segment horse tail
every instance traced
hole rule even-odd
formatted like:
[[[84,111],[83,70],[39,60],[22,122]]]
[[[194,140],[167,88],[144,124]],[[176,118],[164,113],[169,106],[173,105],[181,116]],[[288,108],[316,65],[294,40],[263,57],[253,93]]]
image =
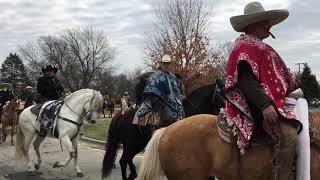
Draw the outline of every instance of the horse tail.
[[[24,156],[23,150],[24,142],[24,135],[20,126],[18,126],[16,135],[16,139],[15,148],[16,148],[15,153],[15,157],[16,163],[21,162],[23,160]]]
[[[159,153],[159,141],[163,134],[165,130],[165,128],[163,128],[158,130],[157,130],[150,141],[149,142],[146,148],[142,162],[139,172],[139,180],[155,180],[159,177],[162,170],[160,162]]]
[[[102,169],[102,176],[103,178],[109,176],[110,174],[116,159],[116,155],[118,150],[119,139],[116,132],[115,133],[116,127],[119,121],[118,118],[120,118],[120,116],[114,116],[109,127],[108,136],[105,155],[103,160]]]

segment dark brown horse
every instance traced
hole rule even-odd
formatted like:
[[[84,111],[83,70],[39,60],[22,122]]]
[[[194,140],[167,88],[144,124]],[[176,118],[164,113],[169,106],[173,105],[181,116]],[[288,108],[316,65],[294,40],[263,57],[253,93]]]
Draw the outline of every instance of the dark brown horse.
[[[6,139],[7,135],[7,127],[10,126],[11,128],[11,145],[14,145],[13,137],[18,121],[18,111],[20,107],[20,100],[17,99],[17,97],[14,97],[10,102],[8,105],[4,106],[2,111],[1,114],[2,133],[1,140],[3,143]]]
[[[109,128],[107,144],[106,151],[103,162],[102,175],[104,177],[110,175],[116,156],[119,144],[122,143],[123,147],[123,152],[120,160],[120,164],[122,173],[122,180],[132,179],[136,179],[137,175],[134,165],[132,161],[135,155],[142,151],[150,140],[154,130],[154,127],[150,126],[141,126],[133,124],[132,123],[136,110],[132,108],[121,116],[121,110],[116,113]],[[213,114],[217,114],[220,110],[224,103],[218,96],[215,96],[216,92],[216,88],[215,84],[210,84],[212,85],[205,86],[198,89],[185,98],[183,105],[186,116],[190,116],[196,114],[202,113]],[[126,169],[128,164],[131,172],[128,178],[127,176]]]

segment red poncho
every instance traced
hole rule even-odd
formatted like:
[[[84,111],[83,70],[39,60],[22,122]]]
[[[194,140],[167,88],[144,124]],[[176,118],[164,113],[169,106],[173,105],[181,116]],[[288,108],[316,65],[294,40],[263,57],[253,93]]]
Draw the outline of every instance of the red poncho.
[[[244,96],[237,87],[238,82],[238,63],[241,61],[246,61],[251,66],[252,70],[264,91],[276,107],[281,115],[288,119],[295,119],[295,115],[284,106],[284,101],[288,88],[297,85],[297,84],[293,76],[289,71],[281,58],[274,49],[257,38],[250,35],[242,35],[235,41],[234,46],[229,58],[226,71],[226,81],[225,88],[228,101],[226,103],[225,111],[229,124],[233,126],[233,131],[238,137],[238,146],[243,150],[248,146],[254,127],[253,119],[248,105]]]

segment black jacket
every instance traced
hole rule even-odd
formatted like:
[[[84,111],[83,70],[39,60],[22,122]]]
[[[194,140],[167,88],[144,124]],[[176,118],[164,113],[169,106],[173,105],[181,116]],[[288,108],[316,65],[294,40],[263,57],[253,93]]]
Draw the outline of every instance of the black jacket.
[[[62,97],[64,90],[63,86],[57,78],[53,76],[54,77],[52,77],[43,76],[38,79],[37,88],[38,93],[44,98],[51,100],[56,100]]]

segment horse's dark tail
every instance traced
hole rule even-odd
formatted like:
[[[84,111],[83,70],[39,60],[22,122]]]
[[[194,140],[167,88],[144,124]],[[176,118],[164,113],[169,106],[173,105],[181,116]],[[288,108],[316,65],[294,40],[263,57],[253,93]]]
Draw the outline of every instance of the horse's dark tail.
[[[111,172],[115,162],[118,148],[119,146],[119,140],[116,130],[118,122],[119,124],[119,119],[121,116],[121,111],[119,116],[117,113],[112,120],[109,129],[108,134],[108,138],[106,146],[106,150],[103,162],[102,169],[102,178],[109,176]]]

